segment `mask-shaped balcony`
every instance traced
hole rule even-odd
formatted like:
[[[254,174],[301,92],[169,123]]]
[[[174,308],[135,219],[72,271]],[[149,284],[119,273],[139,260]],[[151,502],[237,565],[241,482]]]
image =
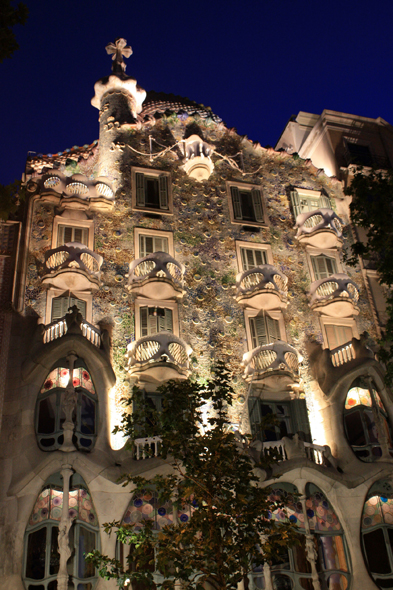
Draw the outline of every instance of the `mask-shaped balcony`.
[[[238,274],[236,278],[236,292],[235,299],[239,304],[257,309],[269,310],[286,307],[287,301],[287,285],[288,279],[283,273],[271,265],[261,265]]]
[[[130,264],[129,289],[136,294],[155,300],[164,300],[182,297],[184,295],[183,284],[183,279],[185,271],[185,267],[168,254],[163,252],[155,252],[143,258],[136,259]]]
[[[135,377],[142,381],[158,383],[172,379],[185,379],[190,375],[189,364],[189,357],[192,351],[191,347],[186,344],[183,340],[171,333],[165,332],[155,334],[143,337],[128,345],[126,357],[128,357],[128,369],[130,376]]]
[[[314,311],[318,311],[324,314],[332,317],[343,318],[358,314],[359,310],[356,305],[359,299],[359,290],[356,284],[345,274],[334,274],[327,278],[314,281],[311,285],[309,294],[310,296],[310,306]]]
[[[299,362],[302,360],[295,348],[285,342],[279,340],[269,344],[260,346],[244,354],[242,363],[245,368],[244,376],[245,380],[254,384],[263,383],[265,389],[271,392],[284,391],[299,381],[298,372]]]
[[[83,244],[76,242],[69,242],[55,249],[48,250],[45,254],[44,275],[41,282],[52,287],[64,290],[74,290],[81,291],[95,289],[99,288],[100,270],[103,261],[102,257],[89,249]]]
[[[295,230],[297,227],[297,233],[296,237],[300,243],[317,247],[322,249],[340,247],[342,244],[342,229],[343,223],[332,209],[324,208],[299,214],[296,219]]]

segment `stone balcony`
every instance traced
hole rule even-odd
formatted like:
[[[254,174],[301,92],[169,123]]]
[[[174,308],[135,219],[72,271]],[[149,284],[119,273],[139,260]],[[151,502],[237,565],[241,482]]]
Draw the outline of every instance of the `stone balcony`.
[[[34,192],[39,189],[41,194],[45,199],[57,204],[68,201],[73,201],[78,203],[78,208],[89,208],[101,211],[111,210],[115,201],[115,193],[108,178],[104,177],[99,177],[93,180],[82,174],[76,174],[72,176],[66,176],[57,170],[43,175],[37,182],[34,180],[29,182],[27,186],[28,192]]]
[[[80,334],[95,346],[100,349],[102,339],[100,330],[82,318],[77,307],[73,306],[65,316],[54,321],[42,327],[43,341],[45,344],[66,336],[66,334]]]
[[[341,247],[342,243],[342,229],[343,223],[332,209],[324,208],[299,214],[296,219],[295,229],[297,229],[297,233],[296,237],[300,243],[323,249],[327,249]]]
[[[279,340],[275,342],[255,348],[244,354],[242,363],[245,368],[244,375],[245,380],[254,384],[263,384],[265,389],[271,392],[283,391],[287,390],[299,382],[299,363],[302,359],[295,348],[285,342]]]
[[[99,288],[100,270],[103,261],[102,257],[89,249],[83,244],[76,242],[70,242],[57,248],[49,250],[45,253],[44,274],[42,278],[42,283],[52,287],[64,290],[74,290],[81,291],[95,289]]]
[[[310,298],[310,307],[314,310],[332,317],[343,318],[358,314],[359,312],[357,305],[359,298],[359,289],[355,283],[345,274],[334,274],[327,278],[314,281],[311,285],[309,294]]]
[[[287,307],[287,285],[288,279],[284,274],[273,266],[266,264],[248,270],[238,274],[236,278],[236,292],[235,299],[241,305],[258,309],[270,310]]]
[[[135,378],[140,381],[159,383],[173,379],[185,379],[190,375],[189,364],[189,357],[192,351],[191,347],[178,337],[171,333],[167,332],[161,332],[156,334],[143,337],[134,342],[130,343],[127,348],[126,358],[128,358],[128,369],[130,376]]]
[[[183,285],[183,281],[185,270],[185,266],[177,261],[167,253],[161,252],[155,252],[143,258],[136,259],[130,265],[129,282],[128,289],[134,293],[147,298],[155,300],[164,300],[176,298],[181,298],[184,294]]]

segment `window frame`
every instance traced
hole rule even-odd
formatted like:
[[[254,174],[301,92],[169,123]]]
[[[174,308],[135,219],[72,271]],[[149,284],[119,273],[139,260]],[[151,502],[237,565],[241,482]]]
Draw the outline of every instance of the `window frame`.
[[[168,254],[174,258],[174,243],[173,232],[163,231],[154,229],[139,227],[134,227],[134,245],[135,259],[141,258],[140,245],[140,237],[143,236],[150,237],[167,238],[168,242]]]
[[[52,243],[51,248],[55,250],[58,246],[57,241],[58,243],[59,226],[63,225],[68,227],[88,229],[88,241],[87,248],[94,252],[94,220],[82,220],[59,216],[55,216],[53,223],[52,239]]]
[[[264,251],[267,259],[267,264],[273,265],[274,263],[271,245],[267,243],[258,243],[243,241],[236,240],[235,245],[237,261],[237,265],[240,273],[245,272],[243,268],[242,251],[243,249],[258,250]]]
[[[177,302],[169,300],[154,300],[142,298],[137,298],[135,301],[135,340],[138,340],[143,337],[141,333],[141,323],[140,310],[142,307],[165,308],[172,310],[172,316],[173,332],[172,332],[175,336],[179,336],[179,324],[178,307]]]
[[[229,205],[230,219],[231,223],[246,226],[250,226],[267,227],[269,223],[268,219],[266,203],[261,184],[260,185],[231,181],[226,181],[227,194]],[[234,208],[231,188],[234,187],[244,192],[248,192],[252,193],[253,190],[259,190],[260,195],[262,214],[262,220],[260,221],[255,220],[253,221],[236,218]],[[254,210],[254,217],[255,215],[255,208]]]
[[[322,191],[307,189],[299,187],[292,187],[290,191],[290,201],[295,221],[297,216],[302,213],[306,213],[317,210],[323,208],[328,208],[334,210],[333,202],[332,198],[322,192]],[[305,210],[300,210],[300,198],[307,199],[309,202],[313,199],[318,199],[319,203],[317,207]],[[294,201],[298,201],[297,203]]]
[[[313,265],[312,260],[313,257],[323,256],[334,259],[337,269],[337,273],[342,273],[343,271],[342,263],[341,262],[339,252],[336,250],[321,249],[308,246],[306,249],[306,255],[311,281],[312,282],[318,280],[315,274]]]
[[[47,292],[46,313],[45,316],[45,325],[49,325],[52,321],[52,300],[55,298],[63,296],[63,297],[67,297],[69,292],[64,290],[56,289],[49,289]],[[70,294],[77,299],[79,299],[86,302],[86,316],[85,320],[90,323],[92,323],[92,294],[85,291],[81,292],[79,291],[75,291]]]
[[[320,321],[323,338],[323,349],[334,350],[334,349],[329,347],[329,343],[326,328],[328,326],[350,327],[352,330],[352,337],[359,339],[359,334],[356,322],[353,318],[337,318],[325,316],[320,316]]]
[[[248,347],[248,352],[254,349],[252,341],[252,335],[251,330],[250,319],[254,318],[259,315],[260,311],[255,309],[244,309],[244,314],[246,330],[246,334]],[[261,317],[266,315],[270,316],[273,320],[278,320],[279,324],[278,324],[280,335],[280,340],[286,342],[287,342],[285,327],[284,316],[280,310],[269,310],[269,312],[261,315]]]
[[[143,211],[154,214],[161,215],[173,215],[173,201],[171,177],[170,172],[162,170],[137,167],[132,167],[131,172],[131,184],[132,210],[137,211]],[[137,174],[142,174],[146,177],[153,177],[158,179],[164,176],[166,177],[168,207],[167,209],[145,206],[137,206]]]

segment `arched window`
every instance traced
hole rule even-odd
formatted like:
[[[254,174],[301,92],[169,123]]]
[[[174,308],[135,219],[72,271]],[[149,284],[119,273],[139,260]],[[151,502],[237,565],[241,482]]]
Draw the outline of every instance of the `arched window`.
[[[319,576],[321,587],[325,590],[346,590],[349,586],[349,572],[346,546],[341,525],[330,503],[320,489],[312,484],[307,484],[307,496],[303,504],[299,497],[295,485],[280,482],[279,486],[271,490],[270,500],[278,505],[284,504],[285,508],[279,507],[271,513],[272,518],[280,522],[289,520],[299,527],[299,544],[287,549],[284,548],[282,553],[269,567],[274,590],[314,590],[312,579],[312,561]],[[253,589],[265,589],[264,568],[262,566],[255,569],[251,577]],[[311,540],[312,557],[307,549],[307,539]]]
[[[69,360],[61,359],[49,374],[42,385],[37,401],[36,416],[36,429],[38,444],[42,450],[51,451],[60,448],[64,441],[64,434],[63,425],[66,419],[66,415],[64,406],[65,400],[66,388],[70,386],[70,375]],[[74,424],[73,443],[79,450],[89,451],[93,448],[96,436],[97,420],[97,394],[91,376],[82,359],[78,358],[73,365],[72,371],[73,375],[72,384],[74,391],[72,414],[72,420]]]
[[[27,590],[57,590],[57,576],[59,572],[60,558],[58,543],[58,532],[63,513],[64,496],[63,492],[64,482],[59,472],[49,478],[36,501],[26,529],[24,557],[24,580]],[[68,501],[68,516],[72,523],[68,533],[68,543],[71,550],[71,555],[67,562],[67,572],[69,576],[69,582],[75,584],[67,587],[79,590],[92,590],[97,577],[94,566],[86,562],[84,556],[98,546],[98,520],[91,498],[84,480],[77,474],[73,474],[70,478]]]
[[[345,402],[344,419],[346,434],[349,442],[356,456],[361,460],[367,462],[371,462],[380,458],[383,453],[383,445],[387,446],[393,455],[393,448],[391,436],[391,431],[387,413],[373,381],[368,378],[359,378],[354,381],[349,390]]]
[[[382,589],[393,588],[393,487],[387,482],[382,480],[373,485],[369,492],[364,506],[362,518],[362,529],[363,547],[368,569],[377,586]]]

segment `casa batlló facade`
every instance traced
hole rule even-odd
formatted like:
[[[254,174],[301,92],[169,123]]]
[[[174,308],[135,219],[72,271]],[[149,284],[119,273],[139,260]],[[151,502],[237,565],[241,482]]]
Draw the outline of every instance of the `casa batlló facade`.
[[[13,224],[14,282],[2,280],[13,308],[2,307],[4,392],[1,439],[1,588],[5,590],[90,590],[116,587],[100,578],[82,556],[93,548],[124,560],[124,550],[99,527],[114,518],[130,524],[152,518],[156,531],[176,517],[185,522],[191,515],[160,504],[153,490],[139,497],[116,482],[125,471],[150,477],[166,469],[159,456],[159,436],[137,441],[134,454],[124,450],[124,439],[111,433],[122,414],[121,399],[129,395],[133,384],[139,385],[158,409],[162,401],[155,390],[168,379],[208,378],[215,359],[223,359],[233,374],[236,397],[231,416],[234,430],[255,435],[253,454],[277,453],[281,461],[261,479],[288,508],[272,515],[277,519],[289,518],[298,525],[302,543],[285,554],[282,561],[249,574],[250,589],[367,590],[393,587],[393,530],[392,443],[393,407],[374,348],[380,329],[362,268],[347,267],[343,256],[355,239],[341,182],[298,155],[259,146],[230,129],[209,109],[181,97],[146,92],[126,73],[124,60],[132,51],[121,38],[106,48],[113,58],[112,74],[97,82],[92,103],[99,111],[99,141],[56,154],[40,155],[28,160],[24,180],[28,197],[23,224]],[[263,416],[274,413],[280,425],[261,433],[259,424]],[[2,235],[10,231],[10,222],[1,226]]]

